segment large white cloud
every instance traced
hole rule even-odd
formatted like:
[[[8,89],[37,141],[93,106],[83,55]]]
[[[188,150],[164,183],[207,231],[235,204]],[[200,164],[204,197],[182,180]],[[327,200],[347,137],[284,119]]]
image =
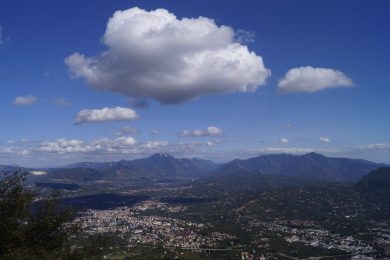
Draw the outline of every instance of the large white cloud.
[[[311,93],[323,90],[328,88],[343,87],[349,87],[353,86],[353,81],[349,78],[341,71],[327,68],[315,68],[308,66],[302,67],[294,68],[290,69],[286,74],[278,83],[278,90],[282,93]]]
[[[124,121],[137,119],[139,117],[135,110],[128,108],[119,107],[109,108],[106,107],[101,109],[84,109],[78,112],[77,117],[75,122],[76,124],[89,123],[93,123],[109,121]]]
[[[148,11],[136,7],[127,10],[115,12],[108,22],[102,41],[108,49],[95,57],[88,57],[79,53],[75,53],[66,58],[65,62],[74,77],[84,79],[88,85],[99,89],[119,92],[132,97],[142,97],[155,99],[163,103],[176,103],[190,100],[203,95],[219,93],[244,92],[254,92],[258,86],[264,85],[271,72],[263,64],[262,57],[251,51],[246,46],[235,41],[235,31],[227,26],[219,26],[211,19],[203,17],[178,19],[174,14],[164,9],[159,9]]]
[[[221,136],[224,134],[223,130],[217,127],[214,126],[210,126],[206,128],[208,129],[202,130],[183,130],[177,135],[180,137],[196,137],[215,136]]]
[[[35,96],[30,95],[26,96],[20,96],[16,97],[13,103],[14,105],[25,106],[34,104],[37,100],[38,98]]]

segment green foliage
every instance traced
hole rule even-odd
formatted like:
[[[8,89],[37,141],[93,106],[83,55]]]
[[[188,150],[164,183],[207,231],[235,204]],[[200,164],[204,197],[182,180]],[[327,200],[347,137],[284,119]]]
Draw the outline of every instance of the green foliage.
[[[109,237],[105,235],[101,234],[96,234],[98,235],[89,235],[87,236],[87,240],[83,243],[83,247],[78,248],[74,253],[73,257],[76,259],[83,259],[96,260],[103,259],[104,254],[106,254],[111,241]]]
[[[83,247],[75,247],[71,242],[70,238],[81,234],[81,229],[77,225],[72,223],[73,215],[71,209],[59,207],[59,193],[53,193],[48,199],[42,200],[38,200],[38,196],[27,189],[25,185],[25,174],[20,172],[15,172],[11,174],[6,174],[0,181],[0,259],[100,259],[104,251],[107,247],[107,241],[100,237],[90,237]]]

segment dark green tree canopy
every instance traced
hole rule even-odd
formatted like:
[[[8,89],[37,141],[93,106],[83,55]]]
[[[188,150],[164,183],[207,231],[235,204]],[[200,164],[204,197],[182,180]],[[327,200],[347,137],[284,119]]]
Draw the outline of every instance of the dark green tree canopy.
[[[60,206],[58,193],[52,194],[52,196],[44,200],[39,200],[38,195],[32,192],[26,187],[25,182],[26,175],[23,172],[5,173],[0,180],[0,259],[98,259],[102,258],[107,245],[106,240],[98,237],[89,237],[86,243],[82,246],[75,244],[71,239],[83,233],[77,224],[72,223],[73,215],[72,211],[68,208],[64,208]]]

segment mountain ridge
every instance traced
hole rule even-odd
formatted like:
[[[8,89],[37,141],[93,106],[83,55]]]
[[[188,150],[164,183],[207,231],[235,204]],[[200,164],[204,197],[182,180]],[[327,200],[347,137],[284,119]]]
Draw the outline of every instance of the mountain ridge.
[[[281,154],[272,154],[262,155],[243,160],[237,159],[231,161],[218,168],[213,174],[222,174],[227,171],[240,170],[252,171],[257,170],[267,175],[275,175],[294,176],[329,181],[346,181],[355,182],[365,175],[369,172],[375,169],[386,165],[360,159],[329,157],[316,153],[309,153],[303,155]]]
[[[144,158],[131,160],[127,160],[123,159],[115,162],[83,162],[66,165],[60,168],[53,168],[45,169],[47,170],[49,177],[59,173],[69,172],[72,179],[81,179],[73,174],[80,172],[85,175],[85,172],[89,172],[93,175],[83,179],[93,179],[98,175],[98,179],[102,179],[114,181],[119,181],[132,180],[138,178],[197,178],[211,171],[216,169],[219,165],[211,161],[197,158],[188,159],[186,158],[176,158],[167,153],[156,153]]]
[[[262,175],[269,175],[328,181],[357,182],[364,176],[371,171],[387,165],[364,160],[345,158],[329,157],[316,153],[310,153],[301,155],[283,154],[271,154],[261,155],[246,159],[235,159],[221,165],[209,160],[194,158],[177,158],[167,153],[156,153],[144,158],[129,160],[124,159],[114,162],[82,162],[68,165],[56,168],[39,169],[47,172],[48,176],[41,176],[41,180],[48,177],[59,179],[63,179],[68,175],[70,179],[81,180],[94,180],[101,179],[117,181],[130,180],[136,178],[200,178],[214,176],[222,178],[228,174],[231,180],[242,177],[245,172],[256,172]],[[236,178],[233,174],[237,174]]]
[[[380,201],[390,203],[390,167],[382,167],[372,171],[366,175],[358,182],[353,187],[366,197],[371,200]]]

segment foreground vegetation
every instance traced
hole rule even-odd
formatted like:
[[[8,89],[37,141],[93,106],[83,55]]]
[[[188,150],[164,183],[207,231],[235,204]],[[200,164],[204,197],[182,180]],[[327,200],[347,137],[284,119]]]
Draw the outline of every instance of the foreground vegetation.
[[[54,193],[48,198],[40,201],[38,195],[26,188],[25,183],[25,174],[18,172],[5,174],[0,182],[0,259],[101,259],[107,246],[107,242],[104,237],[96,236],[87,236],[81,246],[77,245],[80,241],[74,239],[83,236],[82,229],[77,225],[72,223],[73,213],[70,208],[65,208],[60,206],[58,193]]]

